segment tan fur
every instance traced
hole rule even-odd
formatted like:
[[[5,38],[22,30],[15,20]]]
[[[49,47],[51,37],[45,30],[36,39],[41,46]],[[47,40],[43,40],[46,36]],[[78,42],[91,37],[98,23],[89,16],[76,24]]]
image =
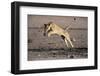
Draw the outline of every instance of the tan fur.
[[[73,43],[71,41],[69,33],[59,26],[52,22],[49,23],[45,25],[47,25],[46,31],[48,36],[49,37],[54,34],[56,34],[60,36],[64,36],[64,40],[68,48],[70,43],[71,48],[72,47],[74,47]],[[48,30],[52,29],[51,30],[51,31]],[[68,43],[69,43],[69,44],[68,45]]]

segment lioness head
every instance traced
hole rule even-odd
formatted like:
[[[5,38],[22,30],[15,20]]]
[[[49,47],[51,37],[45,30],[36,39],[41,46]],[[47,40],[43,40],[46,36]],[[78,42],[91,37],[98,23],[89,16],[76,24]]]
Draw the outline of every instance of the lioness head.
[[[50,25],[53,23],[51,22],[47,23],[49,24],[44,24],[44,35],[45,37],[48,31],[49,29],[50,31]]]

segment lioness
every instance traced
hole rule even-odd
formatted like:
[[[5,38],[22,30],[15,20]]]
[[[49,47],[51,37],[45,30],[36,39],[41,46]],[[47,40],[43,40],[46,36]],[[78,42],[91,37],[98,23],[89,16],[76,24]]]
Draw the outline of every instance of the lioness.
[[[74,47],[73,43],[71,41],[70,36],[67,30],[66,32],[64,29],[52,22],[47,23],[49,24],[44,24],[44,35],[45,37],[47,33],[48,36],[49,38],[52,34],[56,34],[62,37],[62,38],[65,42],[67,46],[68,47],[69,47],[69,43],[71,47]]]

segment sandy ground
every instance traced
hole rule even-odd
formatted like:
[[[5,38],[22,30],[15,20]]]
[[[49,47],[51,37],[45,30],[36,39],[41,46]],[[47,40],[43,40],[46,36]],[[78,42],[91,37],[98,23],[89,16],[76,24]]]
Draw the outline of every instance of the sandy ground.
[[[87,48],[78,48],[74,49],[60,49],[62,50],[58,49],[48,49],[50,50],[44,49],[46,50],[42,49],[29,49],[28,55],[29,53],[28,58],[29,61],[36,60],[49,60],[62,59],[77,59],[84,58],[88,58],[87,52]]]

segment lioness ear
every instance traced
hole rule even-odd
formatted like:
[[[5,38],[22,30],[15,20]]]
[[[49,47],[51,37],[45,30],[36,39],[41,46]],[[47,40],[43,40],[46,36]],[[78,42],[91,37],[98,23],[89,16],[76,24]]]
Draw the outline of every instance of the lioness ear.
[[[44,25],[45,29],[47,25],[45,23]]]
[[[44,25],[46,25],[45,23]]]

